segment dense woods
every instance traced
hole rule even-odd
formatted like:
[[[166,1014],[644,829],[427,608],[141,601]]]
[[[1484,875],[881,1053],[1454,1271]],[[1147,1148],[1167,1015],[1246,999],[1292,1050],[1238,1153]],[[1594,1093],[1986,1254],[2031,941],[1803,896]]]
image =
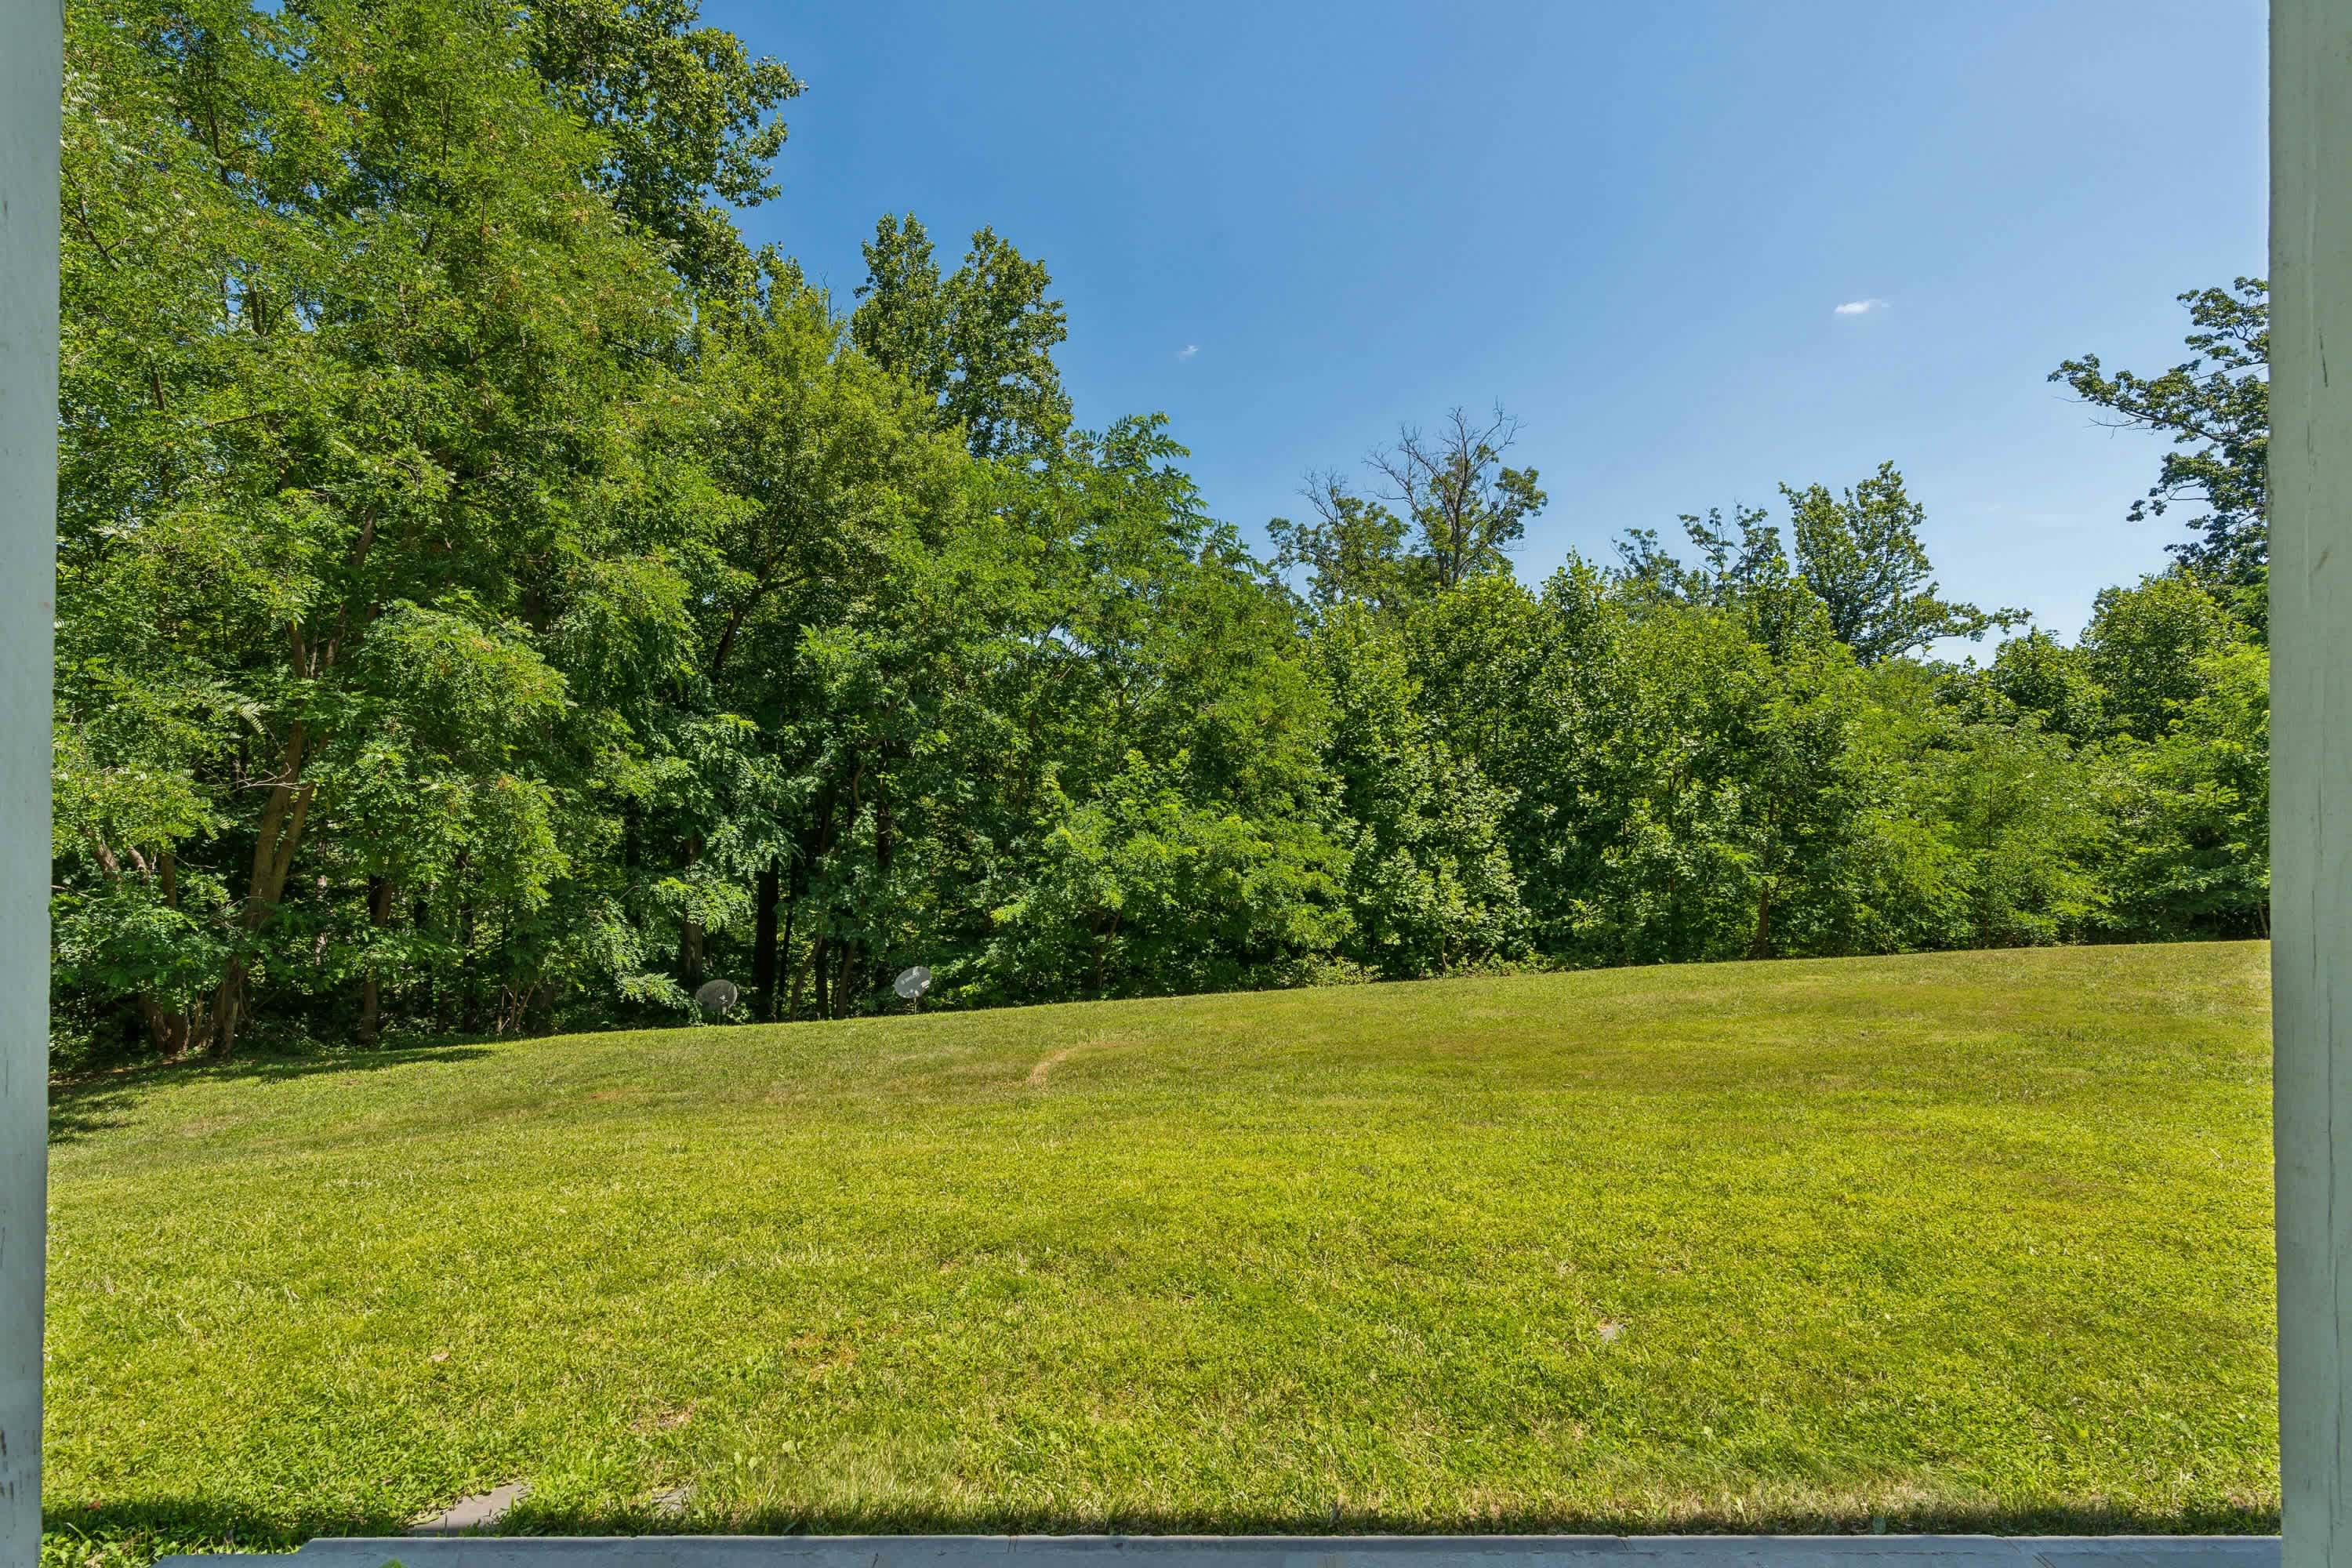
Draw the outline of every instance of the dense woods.
[[[1616,552],[1522,583],[1512,552],[1565,482],[1519,465],[1507,414],[1427,409],[1359,470],[1320,473],[1261,557],[1204,507],[1167,421],[1149,413],[1081,428],[1054,361],[1067,326],[1045,267],[987,228],[943,254],[913,215],[881,217],[853,301],[814,291],[786,256],[747,248],[729,213],[765,199],[797,80],[674,0],[75,0],[68,9],[56,752],[55,996],[59,1060],[684,1020],[705,978],[736,980],[746,1019],[832,1017],[892,1007],[891,974],[927,963],[948,1006],[1398,978],[1508,965],[1586,965],[2264,932],[2267,905],[2267,667],[2263,609],[2265,295],[2256,279],[2188,295],[2190,360],[2154,376],[2069,359],[2053,378],[2109,416],[2170,439],[2145,510],[2195,512],[2174,570],[2108,589],[2074,642],[1939,595],[1902,473],[1792,477],[1778,505],[1625,528]]]

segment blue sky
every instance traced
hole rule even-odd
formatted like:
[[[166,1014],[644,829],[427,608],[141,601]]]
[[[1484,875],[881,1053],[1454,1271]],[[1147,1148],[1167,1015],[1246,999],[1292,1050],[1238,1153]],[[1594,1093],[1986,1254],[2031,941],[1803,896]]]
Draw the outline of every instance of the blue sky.
[[[1292,511],[1306,471],[1354,463],[1399,426],[1500,401],[1524,423],[1516,459],[1537,465],[1551,500],[1518,561],[1522,578],[1540,579],[1571,549],[1603,557],[1619,531],[1738,500],[1777,502],[1778,481],[1852,483],[1891,457],[1929,510],[1928,539],[1948,591],[2076,632],[2098,587],[2158,566],[2175,529],[2123,521],[2160,455],[2154,437],[2106,431],[2044,377],[2063,357],[2095,349],[2111,364],[2156,370],[2181,358],[2179,290],[2263,270],[2264,7],[2256,0],[1813,4],[1305,4],[916,3],[890,0],[800,9],[710,0],[706,14],[802,75],[776,201],[744,216],[753,239],[779,241],[846,306],[863,273],[857,247],[882,211],[916,211],[950,263],[982,223],[1048,263],[1071,321],[1061,362],[1082,423],[1166,410],[1213,511],[1261,540],[1266,517]]]

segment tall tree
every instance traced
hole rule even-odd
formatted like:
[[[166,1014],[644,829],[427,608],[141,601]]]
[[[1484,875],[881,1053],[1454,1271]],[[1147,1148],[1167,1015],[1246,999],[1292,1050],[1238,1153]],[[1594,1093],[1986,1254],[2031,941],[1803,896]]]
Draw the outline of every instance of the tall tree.
[[[1928,554],[1918,534],[1926,509],[1907,496],[1901,474],[1887,461],[1870,478],[1837,495],[1817,483],[1801,491],[1781,487],[1790,506],[1797,572],[1828,608],[1831,627],[1864,666],[1916,651],[1941,637],[1979,637],[1991,626],[2006,627],[2025,619],[2024,611],[1990,611],[1940,598]]]
[[[924,401],[867,357],[844,349],[842,325],[814,293],[776,276],[759,301],[727,320],[703,350],[704,463],[728,500],[696,566],[699,671],[710,710],[754,726],[760,765],[737,771],[730,788],[703,791],[669,832],[694,851],[694,880],[727,879],[750,912],[754,1008],[779,1015],[792,941],[826,933],[825,912],[802,904],[810,882],[869,812],[882,874],[904,837],[892,815],[896,782],[922,728],[908,675],[876,647],[905,638],[903,598],[918,584],[909,560],[943,546],[963,515],[969,459],[952,439],[933,432]],[[827,1000],[839,991],[844,943],[828,948]],[[704,922],[681,917],[681,954],[696,952]],[[823,657],[819,648],[846,636],[865,658]]]
[[[1475,575],[1509,570],[1509,554],[1524,537],[1527,521],[1540,512],[1548,499],[1537,484],[1537,469],[1509,468],[1502,460],[1516,440],[1519,423],[1497,406],[1485,423],[1473,422],[1459,406],[1450,411],[1434,437],[1411,426],[1402,431],[1395,445],[1374,452],[1370,462],[1389,485],[1381,498],[1398,507],[1417,531],[1421,557],[1437,591],[1454,589]]]
[[[770,171],[788,132],[773,111],[805,89],[782,61],[751,56],[732,31],[701,23],[699,0],[528,0],[524,12],[530,58],[572,114],[600,133],[604,148],[590,176],[625,218],[670,248],[671,264],[691,285],[720,292],[739,292],[753,282],[752,260],[726,209],[758,206],[779,194]]]
[[[1666,599],[1730,607],[1766,585],[1783,580],[1790,574],[1784,542],[1766,510],[1735,502],[1731,518],[1727,520],[1718,507],[1703,514],[1682,514],[1678,521],[1698,554],[1696,563],[1687,565],[1664,545],[1655,529],[1629,528],[1615,543],[1621,578],[1636,591]]]
[[[163,837],[143,846],[147,894],[214,963],[209,998],[173,1043],[180,1048],[230,1048],[257,975],[305,967],[318,950],[302,922],[325,917],[293,870],[371,743],[403,733],[465,774],[477,804],[547,815],[550,755],[445,738],[453,689],[541,689],[534,635],[562,598],[562,564],[597,549],[583,499],[615,457],[627,405],[678,330],[671,279],[586,181],[601,143],[555,105],[503,18],[420,3],[170,6],[129,0],[114,12],[76,7],[66,143],[59,668],[61,716],[93,768],[206,808],[140,817]],[[173,721],[137,736],[113,723],[116,693],[130,685]],[[422,679],[395,650],[431,648]]]
[[[1313,519],[1300,522],[1277,516],[1267,522],[1267,533],[1276,548],[1273,564],[1278,573],[1304,566],[1308,574],[1307,600],[1321,609],[1354,602],[1390,611],[1403,605],[1423,576],[1406,552],[1407,524],[1385,505],[1353,492],[1344,477],[1333,471],[1314,477],[1300,492],[1314,510]]]
[[[2197,671],[2205,658],[2246,637],[2246,630],[2203,584],[2177,568],[2143,577],[2137,584],[2105,588],[2095,597],[2092,619],[2080,640],[2081,662],[2104,693],[2104,706],[2114,731],[2148,742],[2163,737],[2202,686]]]
[[[2183,672],[2187,688],[2165,732],[2147,744],[2122,746],[2114,761],[2119,776],[2107,879],[2120,928],[2143,939],[2267,936],[2269,930],[2269,654],[2260,646],[2238,641],[2194,658]]]
[[[2229,287],[2189,290],[2178,297],[2189,311],[2191,358],[2155,376],[2143,376],[2128,370],[2107,373],[2096,353],[2066,361],[2050,374],[2119,426],[2168,436],[2174,449],[2164,454],[2157,483],[2128,512],[2133,521],[2164,514],[2177,504],[2203,510],[2188,523],[2199,537],[2169,548],[2186,565],[2240,589],[2239,609],[2259,624],[2263,615],[2259,589],[2266,575],[2269,316],[2266,280],[2241,276]]]
[[[1052,353],[1067,336],[1062,301],[1049,298],[1050,273],[988,227],[976,231],[961,266],[942,279],[925,227],[912,214],[880,218],[874,239],[863,247],[868,273],[850,323],[853,339],[863,351],[935,402],[942,421],[961,427],[974,457],[1028,461],[1048,456],[1070,426],[1070,407]]]
[[[1516,439],[1518,423],[1498,407],[1485,424],[1475,424],[1457,406],[1434,435],[1407,426],[1393,445],[1377,449],[1367,459],[1380,488],[1376,499],[1360,495],[1342,474],[1328,472],[1312,476],[1302,492],[1316,514],[1308,521],[1275,518],[1268,522],[1277,572],[1307,567],[1309,601],[1324,607],[1354,601],[1393,609],[1417,598],[1457,589],[1478,576],[1510,572],[1510,555],[1524,537],[1528,520],[1539,513],[1547,500],[1535,469],[1508,468],[1502,459]]]
[[[1347,884],[1355,927],[1350,947],[1368,966],[1388,978],[1412,978],[1525,952],[1528,920],[1501,828],[1508,800],[1469,758],[1455,756],[1437,739],[1418,684],[1408,672],[1403,635],[1394,622],[1359,602],[1336,606],[1318,625],[1313,647],[1333,718],[1328,756],[1350,840]]]

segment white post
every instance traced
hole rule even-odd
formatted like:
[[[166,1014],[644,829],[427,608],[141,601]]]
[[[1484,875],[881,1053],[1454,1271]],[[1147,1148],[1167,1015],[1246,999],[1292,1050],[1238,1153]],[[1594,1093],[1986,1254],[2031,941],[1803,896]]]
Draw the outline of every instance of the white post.
[[[58,188],[62,39],[62,0],[0,0],[0,1563],[33,1563],[39,1552],[42,1335],[45,1265],[48,962],[49,794],[58,381]]]
[[[2274,0],[2272,15],[2271,281],[2273,293],[2271,488],[2273,692],[2273,1028],[2282,1470],[2285,1568],[2352,1565],[2352,6],[2340,0]]]

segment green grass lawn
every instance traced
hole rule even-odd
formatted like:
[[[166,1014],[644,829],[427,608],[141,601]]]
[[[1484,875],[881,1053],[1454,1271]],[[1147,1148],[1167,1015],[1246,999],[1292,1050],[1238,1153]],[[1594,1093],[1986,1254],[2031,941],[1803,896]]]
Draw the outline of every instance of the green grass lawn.
[[[53,1120],[47,1500],[55,1562],[125,1558],[172,1542],[390,1531],[462,1495],[527,1479],[515,1530],[1566,1530],[1913,1528],[2247,1530],[2276,1527],[2266,949],[2218,943],[1665,968],[795,1025],[615,1034],[126,1076],[59,1092]],[[656,1493],[690,1487],[682,1522],[656,1517]]]

